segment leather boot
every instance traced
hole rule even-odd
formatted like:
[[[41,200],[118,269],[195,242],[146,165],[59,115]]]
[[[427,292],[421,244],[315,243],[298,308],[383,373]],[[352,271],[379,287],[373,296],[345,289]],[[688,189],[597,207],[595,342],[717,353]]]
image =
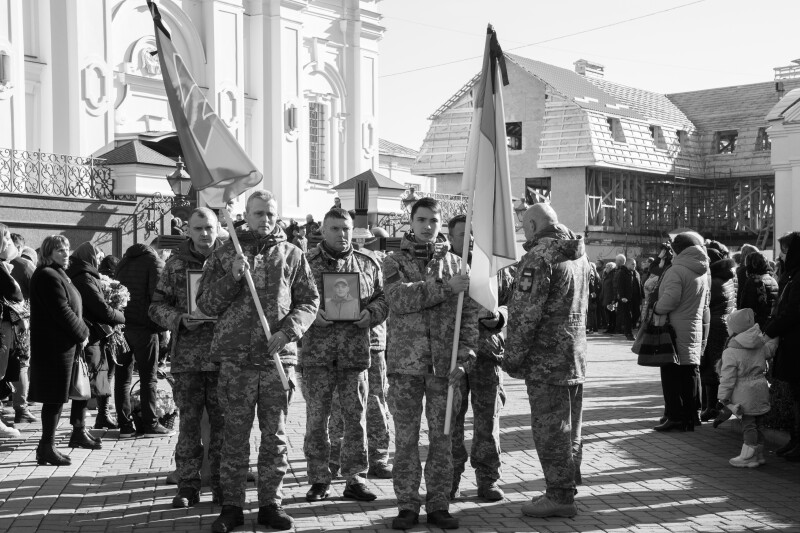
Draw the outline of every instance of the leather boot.
[[[94,441],[85,431],[84,426],[74,426],[69,443],[69,447],[76,448],[83,448],[93,450],[102,448],[102,445]]]
[[[109,397],[101,397],[97,399],[98,404],[96,420],[94,427],[96,429],[116,429],[119,427],[117,421],[110,412]]]

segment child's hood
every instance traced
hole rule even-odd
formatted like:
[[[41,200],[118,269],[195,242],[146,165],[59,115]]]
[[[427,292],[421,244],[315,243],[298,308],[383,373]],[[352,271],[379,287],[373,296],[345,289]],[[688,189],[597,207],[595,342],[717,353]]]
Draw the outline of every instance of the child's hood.
[[[762,336],[762,333],[758,324],[755,324],[745,331],[736,335],[729,344],[730,347],[738,347],[748,349],[761,348],[764,344],[764,340]]]

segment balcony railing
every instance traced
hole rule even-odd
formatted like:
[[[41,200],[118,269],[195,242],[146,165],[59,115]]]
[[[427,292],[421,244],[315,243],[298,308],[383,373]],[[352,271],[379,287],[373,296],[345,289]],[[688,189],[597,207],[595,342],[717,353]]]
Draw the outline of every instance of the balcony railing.
[[[52,197],[108,200],[106,199],[133,200],[133,197],[114,196],[113,191],[113,180],[110,169],[105,166],[105,159],[87,158],[57,154],[0,148],[0,193],[36,195]]]

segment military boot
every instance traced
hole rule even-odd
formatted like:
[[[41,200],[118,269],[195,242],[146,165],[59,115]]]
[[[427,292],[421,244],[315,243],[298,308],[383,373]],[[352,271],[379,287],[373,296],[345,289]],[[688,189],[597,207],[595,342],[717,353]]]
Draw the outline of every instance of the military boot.
[[[240,507],[229,505],[223,505],[221,513],[217,519],[212,523],[212,533],[228,533],[238,526],[243,525],[244,524],[243,509]]]

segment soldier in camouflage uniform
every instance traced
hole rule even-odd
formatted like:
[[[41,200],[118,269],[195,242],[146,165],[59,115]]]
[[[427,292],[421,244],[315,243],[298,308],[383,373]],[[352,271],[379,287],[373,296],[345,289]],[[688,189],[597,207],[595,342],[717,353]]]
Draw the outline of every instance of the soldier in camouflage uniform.
[[[518,265],[514,293],[508,307],[508,340],[502,368],[513,377],[525,379],[531,408],[531,424],[533,437],[546,481],[546,492],[544,496],[522,507],[523,514],[536,517],[557,516],[572,517],[578,512],[573,498],[580,479],[582,401],[585,376],[586,328],[590,269],[583,240],[558,222],[556,212],[548,204],[537,204],[526,210],[523,225],[527,241],[524,246],[527,252]]]
[[[367,445],[368,453],[368,476],[386,479],[392,478],[392,468],[389,464],[389,449],[390,441],[389,412],[386,397],[388,386],[386,371],[386,322],[373,327],[370,334],[370,367],[368,371],[368,392],[366,416]],[[331,443],[330,467],[333,478],[338,476],[340,465],[340,453],[344,427],[338,392],[335,390],[331,404],[331,416],[329,424],[329,431]],[[385,253],[378,251],[371,251],[381,265],[385,257]]]
[[[199,316],[189,314],[187,294],[187,270],[202,270],[206,258],[222,244],[217,240],[218,222],[216,215],[210,209],[203,207],[194,210],[188,220],[190,238],[183,242],[167,261],[158,281],[149,310],[149,317],[159,325],[172,331],[175,341],[170,370],[175,378],[175,400],[180,412],[180,424],[175,456],[178,479],[178,492],[172,501],[173,508],[189,507],[198,502],[201,485],[200,474],[203,458],[200,426],[204,409],[208,412],[211,432],[208,452],[211,476],[210,483],[215,499],[220,498],[219,475],[220,450],[222,446],[224,425],[224,413],[218,399],[217,380],[219,373],[219,358],[211,356],[210,349],[214,331],[214,322],[201,320]]]
[[[258,492],[259,506],[258,523],[278,529],[291,529],[293,521],[282,508],[282,481],[288,467],[285,422],[290,393],[284,391],[271,354],[278,353],[288,378],[292,379],[296,357],[296,344],[314,320],[319,304],[319,295],[305,256],[299,249],[288,243],[282,230],[276,225],[278,205],[269,191],[256,191],[248,198],[245,216],[250,231],[238,234],[243,253],[237,254],[232,242],[227,243],[213,253],[206,263],[198,293],[197,306],[203,314],[218,317],[211,348],[212,356],[221,360],[218,389],[226,420],[224,441],[221,454],[220,477],[223,499],[222,512],[211,528],[218,533],[226,533],[242,523],[249,455],[249,439],[255,410],[257,407],[261,439],[258,460]],[[272,335],[269,341],[265,337],[251,293],[244,279],[245,269],[250,271]]]
[[[379,264],[369,251],[354,249],[351,242],[353,225],[350,215],[342,208],[333,208],[324,217],[322,228],[323,241],[306,254],[317,286],[323,286],[323,273],[358,273],[360,293],[356,296],[360,301],[360,316],[356,322],[331,322],[325,308],[321,307],[314,322],[305,335],[300,358],[307,409],[307,423],[304,447],[311,487],[306,496],[307,502],[319,501],[328,497],[331,479],[329,465],[331,445],[328,435],[328,426],[334,389],[338,391],[344,422],[344,438],[341,454],[342,473],[346,480],[345,497],[370,502],[377,497],[367,489],[364,477],[368,468],[366,433],[364,414],[367,400],[367,370],[370,365],[370,329],[384,322],[388,311],[384,297],[382,273]]]
[[[499,308],[496,313],[482,308],[479,314],[479,343],[476,363],[463,381],[461,387],[461,408],[456,417],[452,434],[454,471],[451,500],[459,496],[459,484],[468,458],[476,473],[478,496],[488,501],[500,501],[505,495],[497,483],[501,474],[501,452],[499,434],[499,414],[506,397],[503,387],[500,365],[504,351],[504,336],[502,331],[508,319],[507,304],[512,294],[513,276],[517,268],[513,266],[497,272]],[[461,258],[465,239],[466,216],[460,215],[448,221],[448,230],[454,253]],[[468,455],[464,440],[465,418],[470,405],[470,394],[473,413],[473,432],[471,449]]]
[[[461,260],[449,251],[449,243],[439,234],[442,224],[440,206],[434,198],[421,198],[411,209],[411,226],[414,234],[403,237],[400,251],[388,255],[384,263],[385,292],[391,315],[388,324],[387,372],[389,380],[389,405],[395,424],[395,457],[393,483],[398,502],[399,513],[392,523],[393,529],[409,529],[417,523],[421,502],[419,492],[422,471],[419,455],[420,425],[424,398],[429,434],[429,449],[425,469],[427,523],[447,529],[458,528],[458,520],[448,513],[453,473],[451,437],[443,433],[448,385],[455,387],[453,412],[457,413],[460,406],[459,386],[465,372],[474,364],[478,336],[477,321],[477,307],[471,299],[465,297],[459,339],[457,367],[451,372],[450,363],[457,310],[458,293],[468,291],[469,276],[460,274]]]

